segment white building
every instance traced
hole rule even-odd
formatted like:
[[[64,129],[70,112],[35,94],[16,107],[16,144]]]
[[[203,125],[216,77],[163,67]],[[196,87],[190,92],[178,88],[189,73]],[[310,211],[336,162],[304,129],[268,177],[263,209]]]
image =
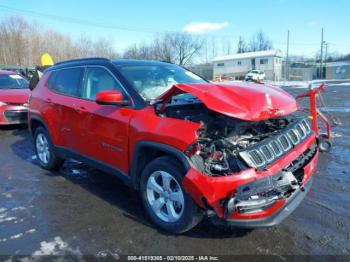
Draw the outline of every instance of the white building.
[[[250,70],[256,69],[265,71],[267,80],[273,80],[277,81],[281,80],[282,76],[282,52],[279,50],[265,50],[267,51],[250,52],[230,55],[222,56],[214,58],[213,63],[214,78],[222,76],[231,77],[237,80],[243,79],[246,73]]]

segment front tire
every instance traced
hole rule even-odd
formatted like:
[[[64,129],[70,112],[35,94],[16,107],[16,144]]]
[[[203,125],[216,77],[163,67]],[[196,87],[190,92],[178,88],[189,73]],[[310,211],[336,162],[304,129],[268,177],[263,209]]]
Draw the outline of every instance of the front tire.
[[[142,202],[147,213],[156,226],[166,231],[177,234],[185,232],[193,228],[201,221],[203,214],[190,195],[185,190],[182,184],[184,173],[179,163],[173,157],[164,156],[153,160],[149,163],[141,174],[140,187]]]
[[[56,155],[54,151],[54,147],[51,138],[46,129],[42,127],[38,127],[35,131],[34,136],[34,146],[37,159],[41,167],[47,170],[57,170],[63,165],[64,161],[64,160]]]

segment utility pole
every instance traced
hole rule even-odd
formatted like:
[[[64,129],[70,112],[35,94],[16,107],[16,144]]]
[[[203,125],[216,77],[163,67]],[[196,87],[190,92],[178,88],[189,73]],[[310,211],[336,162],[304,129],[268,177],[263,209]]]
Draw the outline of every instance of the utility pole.
[[[329,43],[325,42],[325,59],[324,63],[325,71],[325,78],[327,73],[327,69],[326,65],[327,61],[328,47]]]
[[[286,55],[285,70],[285,78],[287,82],[289,79],[289,60],[288,62],[289,58],[289,36],[290,32],[288,28],[287,37],[287,46]]]
[[[323,29],[322,27],[321,36],[321,47],[320,62],[320,69],[319,73],[320,75],[320,79],[322,79],[323,75],[322,73],[323,69],[322,65],[323,59],[323,46],[324,42],[323,37]]]

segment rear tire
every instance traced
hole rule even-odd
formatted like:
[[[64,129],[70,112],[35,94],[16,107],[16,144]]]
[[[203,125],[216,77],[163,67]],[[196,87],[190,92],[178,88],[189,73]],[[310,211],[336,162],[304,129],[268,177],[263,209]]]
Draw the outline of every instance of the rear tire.
[[[180,164],[174,158],[167,156],[163,156],[155,159],[149,163],[141,174],[140,187],[141,198],[145,209],[148,215],[156,226],[166,231],[177,234],[185,232],[196,226],[203,219],[203,214],[190,195],[185,190],[183,186],[184,171],[182,169]]]
[[[35,131],[34,136],[34,146],[37,159],[41,167],[47,170],[56,170],[60,169],[64,162],[64,160],[56,155],[54,151],[54,147],[50,136],[46,129],[42,127],[38,127]]]

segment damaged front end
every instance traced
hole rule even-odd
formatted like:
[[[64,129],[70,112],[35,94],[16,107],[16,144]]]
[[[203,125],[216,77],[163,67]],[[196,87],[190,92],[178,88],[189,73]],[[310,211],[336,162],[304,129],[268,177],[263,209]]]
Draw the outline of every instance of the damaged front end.
[[[316,169],[317,160],[316,156],[318,152],[315,138],[306,118],[296,116],[292,114],[247,120],[238,118],[214,110],[191,94],[175,94],[178,95],[168,100],[166,105],[160,103],[156,109],[160,116],[173,118],[200,123],[200,127],[197,131],[198,139],[184,151],[190,162],[192,167],[185,177],[183,184],[199,205],[208,210],[208,214],[214,214],[218,217],[235,222],[269,217],[296,196],[301,200],[305,186]]]
[[[299,190],[304,191],[305,178],[303,169],[313,158],[317,152],[317,148],[316,144],[314,144],[285,168],[281,171],[274,175],[272,175],[238,187],[234,196],[226,200],[225,207],[226,210],[225,215],[227,217],[235,211],[247,214],[261,212],[267,209],[280,200],[290,199],[291,195],[299,191]]]
[[[189,157],[194,166],[200,171],[209,176],[225,176],[239,172],[250,167],[262,170],[280,158],[311,135],[311,130],[307,121],[293,116],[284,117],[255,122],[242,120],[226,116],[208,109],[202,104],[198,103],[178,104],[169,105],[162,114],[165,116],[200,123],[201,127],[197,131],[198,139],[185,150],[185,154]]]

